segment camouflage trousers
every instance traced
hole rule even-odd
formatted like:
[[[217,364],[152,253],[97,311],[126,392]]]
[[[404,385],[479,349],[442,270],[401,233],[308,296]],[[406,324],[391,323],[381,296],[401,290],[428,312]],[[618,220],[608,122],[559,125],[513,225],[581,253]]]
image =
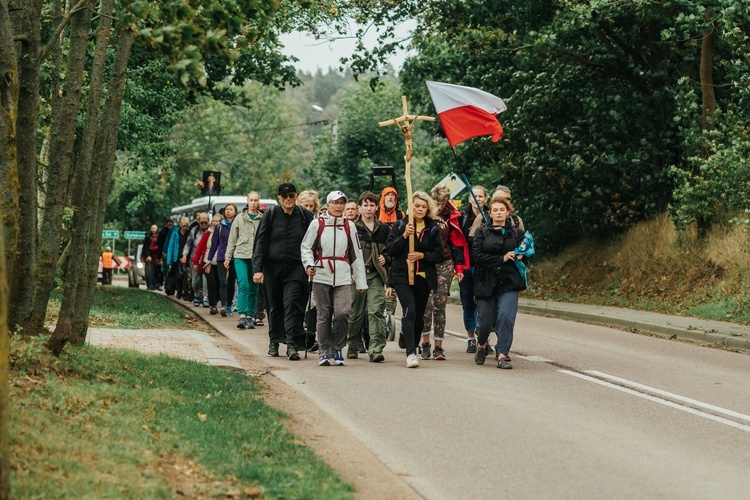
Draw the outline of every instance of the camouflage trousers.
[[[438,282],[436,290],[431,291],[425,311],[424,316],[424,326],[422,333],[427,336],[432,328],[434,340],[443,341],[446,322],[446,304],[450,293],[450,289],[454,274],[454,267],[452,259],[448,259],[436,265],[437,277]]]

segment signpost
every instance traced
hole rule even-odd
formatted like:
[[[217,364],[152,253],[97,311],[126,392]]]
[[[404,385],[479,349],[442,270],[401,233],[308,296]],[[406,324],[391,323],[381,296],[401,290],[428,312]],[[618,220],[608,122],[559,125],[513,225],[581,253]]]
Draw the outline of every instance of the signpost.
[[[131,248],[130,244],[132,239],[139,240],[143,240],[146,235],[146,231],[124,231],[124,236],[128,241],[128,256],[132,255],[131,254]],[[136,256],[137,261],[138,256]]]

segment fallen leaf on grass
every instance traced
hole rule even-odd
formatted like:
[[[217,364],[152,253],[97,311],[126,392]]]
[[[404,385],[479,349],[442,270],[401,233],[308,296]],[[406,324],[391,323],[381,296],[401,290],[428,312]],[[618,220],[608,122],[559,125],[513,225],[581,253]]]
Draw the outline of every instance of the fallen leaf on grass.
[[[198,412],[197,416],[200,422],[206,422],[208,417],[207,414],[206,414],[202,412]]]

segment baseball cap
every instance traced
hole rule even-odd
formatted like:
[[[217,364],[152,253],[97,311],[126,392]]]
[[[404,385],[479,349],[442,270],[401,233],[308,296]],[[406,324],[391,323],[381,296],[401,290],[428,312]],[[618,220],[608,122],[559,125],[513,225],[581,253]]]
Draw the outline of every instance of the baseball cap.
[[[326,203],[330,203],[332,201],[338,200],[342,198],[343,198],[345,202],[349,200],[347,198],[346,196],[342,191],[338,190],[334,191],[333,191],[328,194],[326,199]]]
[[[295,186],[291,183],[283,183],[279,185],[277,192],[278,195],[289,193],[296,193],[297,191]]]

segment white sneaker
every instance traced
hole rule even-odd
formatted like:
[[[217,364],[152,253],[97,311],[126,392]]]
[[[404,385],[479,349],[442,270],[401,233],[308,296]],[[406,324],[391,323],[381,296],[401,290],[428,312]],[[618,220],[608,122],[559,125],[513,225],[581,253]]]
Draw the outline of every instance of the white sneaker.
[[[417,354],[411,354],[407,356],[406,364],[407,368],[414,368],[419,367],[419,361],[416,355]]]

